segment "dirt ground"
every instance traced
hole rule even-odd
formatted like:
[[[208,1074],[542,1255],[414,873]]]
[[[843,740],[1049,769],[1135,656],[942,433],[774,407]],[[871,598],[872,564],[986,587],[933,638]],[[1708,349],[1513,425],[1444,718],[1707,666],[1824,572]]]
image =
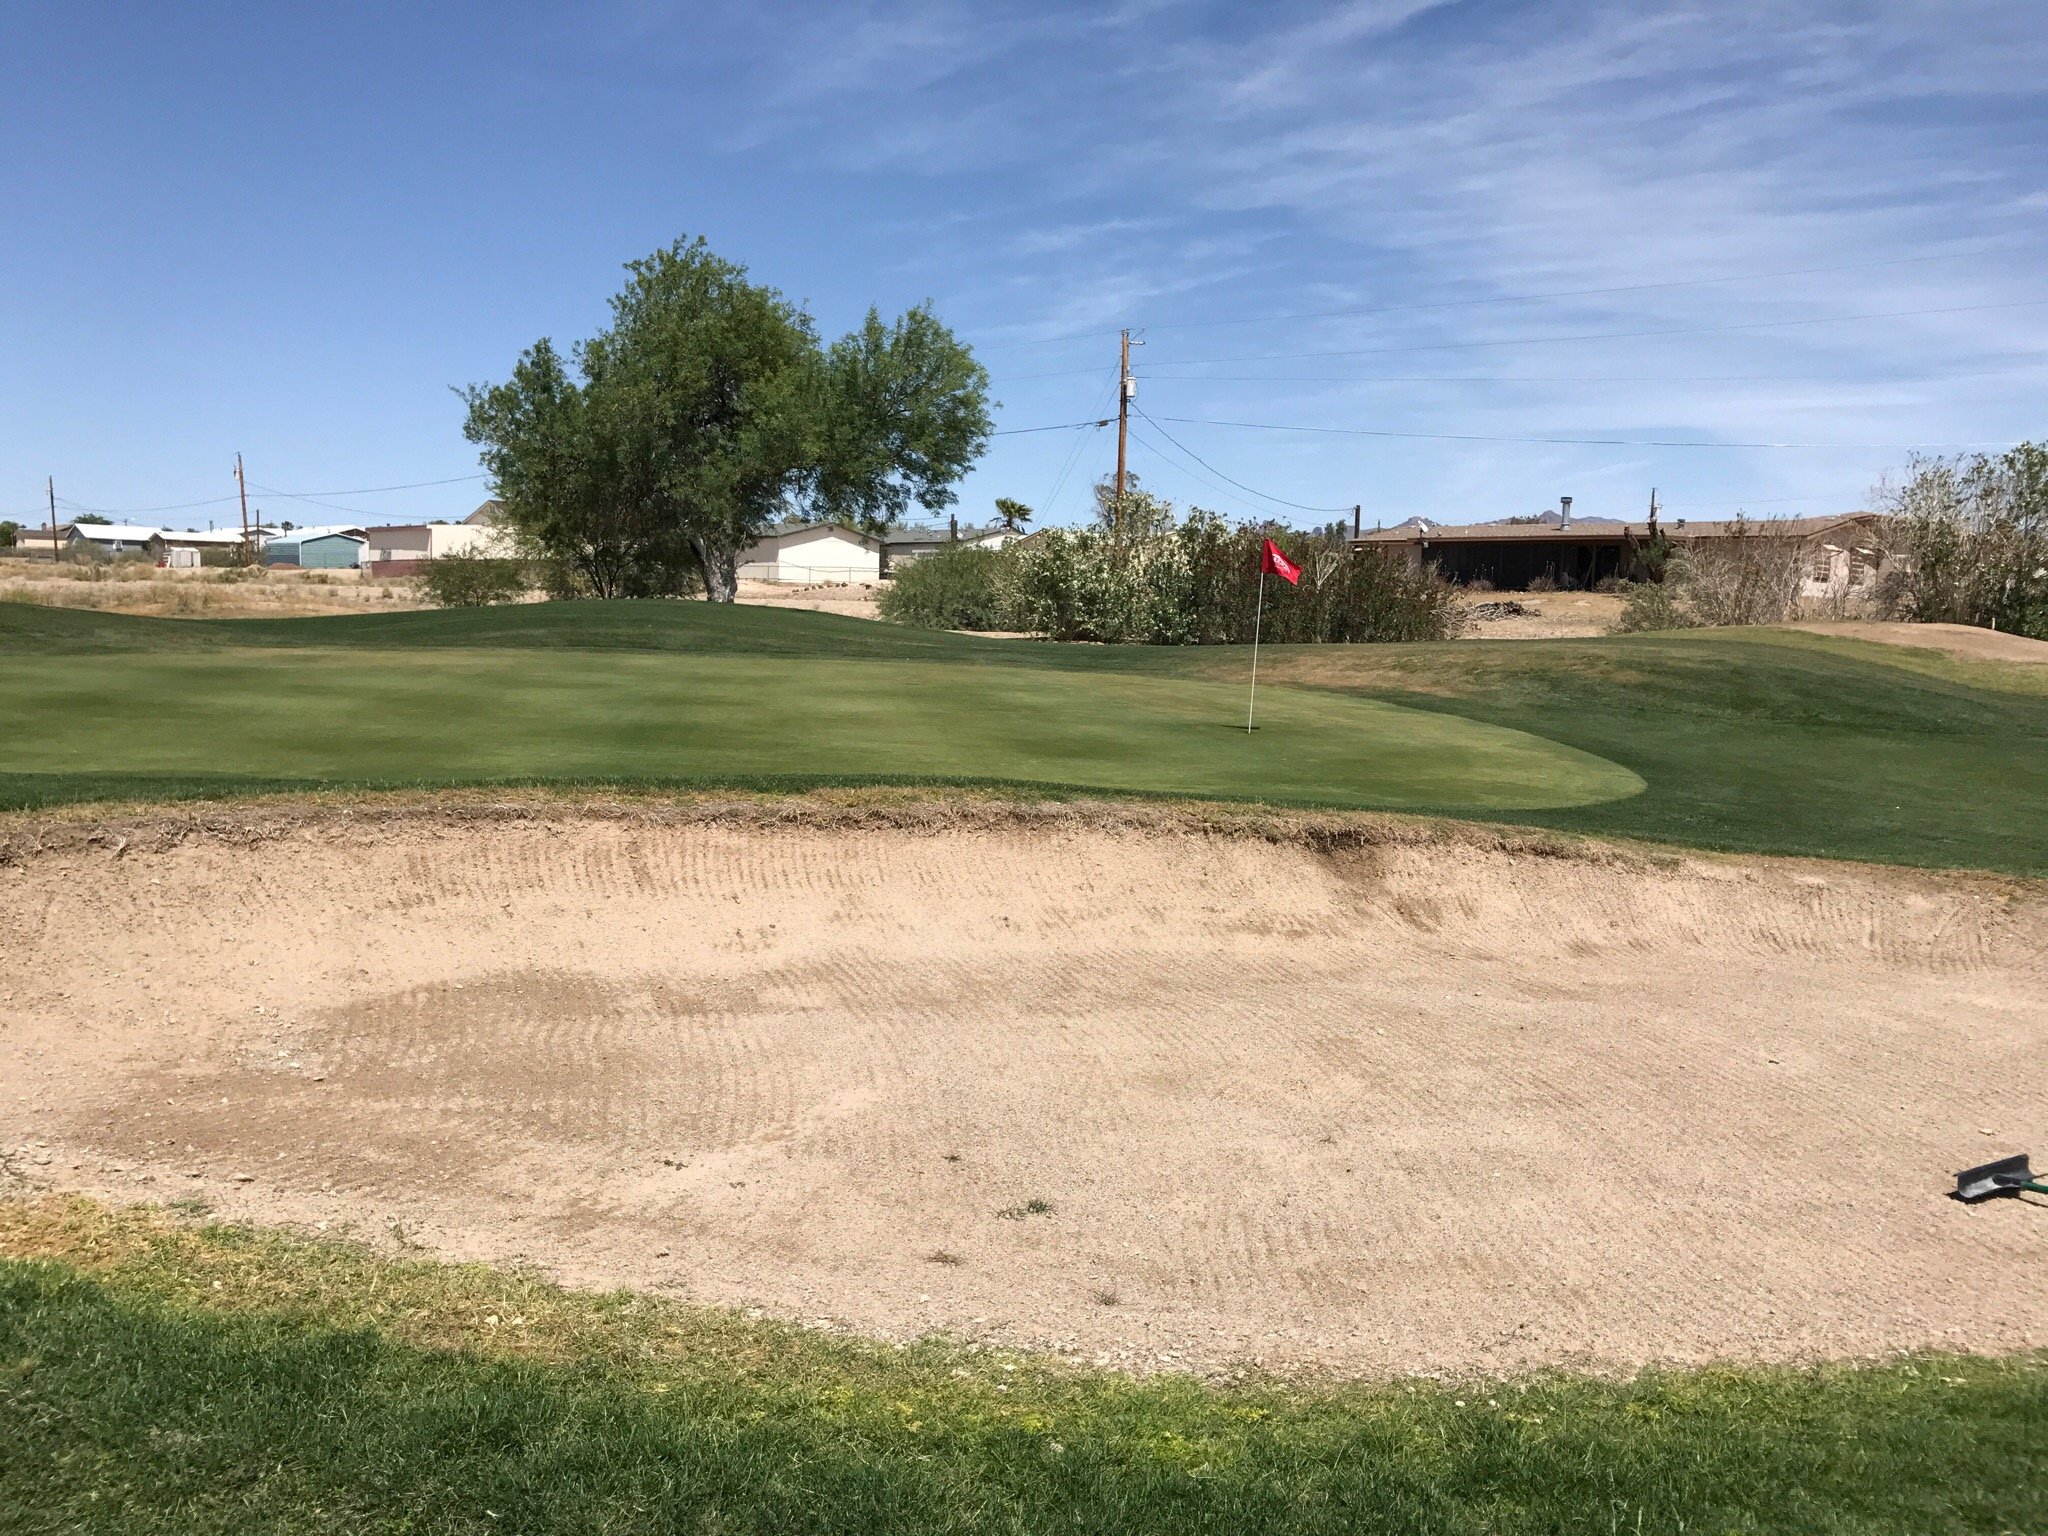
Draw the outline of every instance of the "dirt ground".
[[[825,612],[866,619],[878,619],[879,583],[815,584],[796,585],[747,580],[738,582],[737,601],[743,604]]]
[[[0,560],[0,601],[22,601],[153,617],[286,617],[412,609],[428,606],[417,581],[409,578],[372,579],[357,570],[309,571],[267,569],[259,576],[247,579],[220,569],[161,570],[142,562],[119,562],[101,567],[15,558]]]
[[[1468,609],[1507,604],[1519,605],[1524,614],[1474,619],[1460,638],[1471,639],[1545,639],[1593,637],[1611,633],[1622,612],[1622,599],[1616,595],[1585,592],[1528,593],[1522,592],[1459,592],[1460,599]]]
[[[2048,665],[2048,642],[1967,625],[1864,621],[1834,621],[1797,624],[1789,627],[1813,633],[1835,635],[1901,646],[1936,650],[1971,659],[2012,662],[2021,664]]]
[[[115,1200],[200,1200],[225,1217],[297,1224],[471,1259],[532,1261],[573,1284],[639,1286],[894,1338],[939,1331],[1137,1369],[1453,1372],[2048,1345],[2048,1204],[2018,1199],[1965,1208],[1943,1197],[1955,1168],[2048,1143],[2048,892],[2033,884],[1786,861],[1671,858],[1364,817],[1223,831],[1161,808],[845,807],[536,802],[458,811],[362,803],[293,813],[275,806],[0,821],[0,894],[13,958],[0,974],[0,1150],[18,1175]]]

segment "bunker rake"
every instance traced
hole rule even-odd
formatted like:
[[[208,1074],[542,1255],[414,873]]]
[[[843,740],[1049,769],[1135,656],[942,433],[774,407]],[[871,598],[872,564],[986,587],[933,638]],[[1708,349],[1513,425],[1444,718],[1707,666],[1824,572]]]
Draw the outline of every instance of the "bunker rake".
[[[1958,1173],[1954,1198],[1967,1202],[1974,1202],[1999,1194],[2029,1192],[2048,1194],[2048,1184],[2036,1180],[2027,1154],[2016,1154]]]

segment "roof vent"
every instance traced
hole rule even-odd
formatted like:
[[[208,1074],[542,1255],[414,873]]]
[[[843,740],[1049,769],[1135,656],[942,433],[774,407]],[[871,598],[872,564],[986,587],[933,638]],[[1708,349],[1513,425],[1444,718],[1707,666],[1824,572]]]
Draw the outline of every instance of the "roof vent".
[[[1571,522],[1572,496],[1566,495],[1560,497],[1560,528],[1570,528]]]

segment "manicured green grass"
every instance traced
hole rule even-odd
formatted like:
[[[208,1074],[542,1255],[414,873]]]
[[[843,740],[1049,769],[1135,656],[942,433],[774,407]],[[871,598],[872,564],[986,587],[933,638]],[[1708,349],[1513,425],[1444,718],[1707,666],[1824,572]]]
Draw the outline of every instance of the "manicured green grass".
[[[1275,674],[1357,696],[1390,699],[1537,733],[1621,764],[1643,777],[1650,789],[1626,802],[1535,811],[1513,818],[1529,824],[1723,849],[2048,874],[2048,668],[1990,667],[1883,645],[1777,631],[1691,632],[1552,642],[1471,642],[1435,647],[1348,647],[1296,652],[1273,666]],[[1211,658],[1209,675],[1228,671]]]
[[[1877,1366],[1663,1372],[1620,1383],[1566,1377],[1311,1388],[1268,1382],[1216,1389],[1185,1378],[1128,1379],[934,1342],[897,1350],[627,1295],[582,1296],[488,1269],[382,1261],[354,1248],[53,1201],[1,1206],[0,1327],[0,1528],[12,1532],[712,1532],[1611,1533],[2033,1532],[2048,1528],[2048,1370],[2040,1359],[1923,1358]]]
[[[0,603],[0,806],[248,791],[318,783],[603,782],[785,788],[817,783],[966,782],[1436,811],[1712,848],[2048,874],[2048,670],[1975,663],[1888,646],[1774,631],[1720,631],[1576,641],[1268,648],[1259,736],[1233,736],[1248,658],[1243,650],[1048,645],[937,634],[816,614],[674,602],[551,605],[294,620],[149,620]],[[466,676],[485,692],[465,699],[440,684]],[[1502,727],[1521,735],[1467,734],[1467,725]]]
[[[1535,808],[1638,793],[1641,780],[1597,758],[1516,731],[1385,703],[1270,689],[1259,731],[1246,734],[1238,689],[1186,679],[953,662],[487,649],[237,650],[49,657],[0,669],[0,706],[14,726],[0,743],[0,772],[12,776],[17,796],[34,783],[63,787],[69,775],[125,776],[144,795],[153,781],[227,773],[275,783],[404,785],[518,781],[730,782],[765,772],[811,781],[929,778],[1055,784],[1095,789],[1409,809],[1492,810]]]

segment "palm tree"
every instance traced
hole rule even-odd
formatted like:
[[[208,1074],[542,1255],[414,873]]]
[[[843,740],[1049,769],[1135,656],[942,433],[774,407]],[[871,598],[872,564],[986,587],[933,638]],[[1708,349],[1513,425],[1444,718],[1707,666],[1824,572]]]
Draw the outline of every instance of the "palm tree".
[[[1004,497],[995,499],[994,507],[998,518],[1011,533],[1019,533],[1023,524],[1031,520],[1033,512],[1029,506],[1015,499]]]

